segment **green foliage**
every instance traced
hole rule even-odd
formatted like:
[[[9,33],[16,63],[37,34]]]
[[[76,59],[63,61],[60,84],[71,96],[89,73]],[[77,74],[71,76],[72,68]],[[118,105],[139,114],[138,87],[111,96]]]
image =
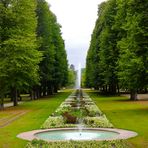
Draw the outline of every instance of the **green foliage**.
[[[45,0],[8,0],[4,1],[0,1],[0,98],[2,98],[5,94],[9,93],[14,101],[14,105],[17,105],[17,97],[21,91],[29,92],[31,93],[31,97],[35,99],[48,94],[51,94],[67,84],[68,78],[68,67],[66,54],[64,42],[62,38],[60,27],[61,27],[57,22],[56,17],[50,10],[48,4]]]
[[[17,90],[21,90],[37,84],[39,83],[39,77],[38,70],[39,72],[39,67],[38,65],[41,60],[41,54],[37,49],[36,30],[37,22],[35,10],[36,8],[36,1],[34,0],[24,0],[16,1],[18,0],[11,1],[7,0],[9,1],[1,1],[0,5],[1,9],[1,17],[0,30],[1,36],[0,47],[0,81],[3,81],[0,84],[10,92],[10,90],[15,91],[16,91],[16,94],[14,96],[15,105],[17,105],[17,94]]]
[[[147,127],[148,118],[147,109],[148,101],[140,101],[132,102],[134,101],[129,101],[128,97],[122,96],[102,96],[95,92],[97,91],[87,91],[88,95],[89,94],[93,101],[95,101],[96,105],[105,113],[107,117],[111,122],[117,128],[125,129],[137,132],[138,134],[138,136],[133,138],[128,139],[127,141],[131,144],[133,148],[143,148],[147,147],[148,143],[148,125]]]
[[[44,0],[38,0],[37,3],[37,10],[36,10],[38,18],[37,35],[40,44],[39,46],[39,50],[43,52],[43,60],[40,64],[40,71],[41,83],[40,94],[46,95],[46,93],[50,93],[51,94],[67,84],[68,78],[68,71],[67,56],[66,54],[64,42],[61,35],[61,29],[60,31],[61,26],[57,23],[56,16],[50,11],[48,3]]]
[[[62,116],[55,117],[49,116],[48,118],[41,127],[42,128],[54,128],[57,127],[55,128],[60,127],[64,126],[64,120]]]
[[[86,68],[82,68],[84,69],[81,69],[81,86],[82,88],[86,86],[85,85],[86,81],[85,83],[86,77]]]
[[[71,111],[71,106],[67,105],[68,106],[62,106],[58,107],[56,111],[54,112],[54,116],[58,116],[63,114],[64,113],[69,111],[70,109]]]
[[[130,144],[129,146],[125,140],[108,141],[101,141],[103,142],[95,141],[76,141],[60,142],[47,142],[40,140],[33,140],[33,141],[28,143],[26,147],[27,148],[37,148],[41,147],[52,148],[56,148],[60,147],[65,148],[98,148],[96,147],[103,148],[130,148]]]
[[[148,5],[146,1],[144,1],[141,3],[138,1],[129,0],[127,4],[128,8],[126,11],[127,13],[125,22],[122,25],[123,30],[127,32],[127,33],[126,37],[122,37],[121,41],[118,42],[118,45],[121,50],[120,49],[119,69],[118,76],[119,74],[120,84],[121,84],[123,88],[127,88],[132,91],[138,91],[138,89],[142,89],[147,87],[148,78],[147,75],[148,59],[146,58],[148,55],[148,47],[145,45],[148,43],[146,37],[147,37],[146,32],[146,27],[147,27],[143,22],[147,17],[145,15],[147,12],[146,8]]]
[[[78,124],[80,119],[81,121],[82,119],[84,126],[89,127],[113,127],[113,126],[106,117],[99,109],[94,103],[93,105],[89,103],[92,102],[91,98],[87,98],[89,97],[85,94],[85,97],[83,96],[84,105],[78,109],[77,107],[78,104],[76,103],[81,103],[77,100],[75,100],[75,97],[71,98],[72,97],[67,98],[56,110],[52,115],[52,118],[50,115],[49,117],[44,123],[42,126],[42,128],[48,128],[69,127],[75,127],[77,122]],[[76,107],[72,108],[74,107],[71,105],[71,102],[74,102],[76,105]],[[77,91],[73,95],[77,96]],[[83,95],[83,92],[82,93]]]
[[[58,94],[48,97],[34,101],[27,101],[23,103],[16,107],[14,107],[8,108],[3,110],[5,111],[0,111],[0,115],[1,125],[3,119],[5,118],[5,122],[8,122],[11,118],[12,120],[12,116],[16,115],[16,113],[20,114],[20,112],[24,112],[26,113],[18,118],[17,118],[11,122],[6,126],[0,129],[0,147],[5,147],[7,144],[7,147],[16,148],[18,148],[18,144],[20,148],[24,148],[28,141],[21,139],[17,138],[17,135],[23,132],[28,131],[39,129],[44,122],[52,112],[54,112],[56,108],[60,105],[62,101],[64,101],[67,96],[71,94],[71,90],[67,90],[65,91],[59,92]]]
[[[147,36],[148,38],[147,31],[147,25],[148,16],[146,15],[148,12],[147,10],[148,4],[145,0],[141,2],[132,0],[128,1],[129,0],[119,0],[121,1],[113,0],[108,0],[107,2],[103,3],[99,6],[98,17],[93,33],[89,49],[87,56],[86,67],[86,87],[93,87],[102,91],[111,93],[115,95],[117,88],[119,92],[119,88],[126,89],[130,91],[135,93],[143,89],[147,88],[148,80],[148,69],[147,71],[148,63],[148,47]]]
[[[76,86],[75,85],[76,79],[76,72],[72,69],[69,68],[68,71],[68,82],[67,86],[72,87]]]
[[[113,126],[106,117],[104,114],[103,116],[97,117],[85,117],[84,119],[84,123],[89,127],[93,127],[100,128],[98,127],[105,128],[112,128]]]
[[[92,117],[97,116],[101,116],[103,114],[96,105],[85,105],[85,107],[88,112],[88,116]]]

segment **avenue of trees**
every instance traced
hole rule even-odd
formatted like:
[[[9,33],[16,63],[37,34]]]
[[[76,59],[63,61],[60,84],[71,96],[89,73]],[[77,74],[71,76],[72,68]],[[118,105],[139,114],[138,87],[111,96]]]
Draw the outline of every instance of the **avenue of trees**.
[[[71,64],[68,70],[68,82],[67,86],[70,88],[74,88],[76,84],[74,83],[76,83],[77,71],[76,72],[75,68],[73,64]]]
[[[64,42],[61,35],[60,25],[57,22],[56,17],[50,10],[48,3],[43,0],[0,0],[0,106],[3,107],[3,98],[7,95],[9,95],[14,103],[15,107],[17,104],[18,98],[21,92],[30,93],[31,99],[36,99],[40,97],[55,93],[59,89],[67,84],[68,80],[68,65]]]
[[[107,2],[103,2],[99,7],[98,12],[98,18],[95,27],[93,31],[90,45],[87,57],[86,68],[86,76],[85,85],[88,87],[94,87],[94,88],[104,92],[104,93],[115,94],[121,90],[126,90],[130,92],[131,96],[131,100],[137,100],[137,93],[142,91],[146,91],[148,87],[148,26],[147,28],[148,20],[148,4],[147,0],[108,0]]]

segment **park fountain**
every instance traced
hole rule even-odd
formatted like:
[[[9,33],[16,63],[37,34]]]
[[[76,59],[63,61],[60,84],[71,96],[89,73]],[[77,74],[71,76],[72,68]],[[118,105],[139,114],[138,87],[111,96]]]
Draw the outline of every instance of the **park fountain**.
[[[77,81],[76,79],[77,85],[77,109],[80,110],[80,114],[82,114],[82,112],[80,108],[81,104],[80,103],[81,99],[83,96],[82,97],[81,84],[81,64],[79,63],[77,74]],[[78,120],[78,125],[77,125],[79,133],[78,134],[80,139],[81,139],[82,133],[82,128],[84,128],[83,121],[82,117],[81,119],[80,117]]]
[[[129,138],[134,137],[138,134],[137,133],[130,131],[120,129],[108,128],[93,128],[85,127],[83,123],[83,119],[81,118],[78,119],[78,124],[74,127],[76,128],[62,128],[44,129],[31,131],[19,134],[18,137],[26,140],[41,139],[47,141],[54,141],[73,140],[98,140],[96,141],[105,140],[110,140],[125,139]],[[77,98],[80,102],[78,102],[79,104],[79,108],[78,106],[77,110],[81,110],[83,107],[81,106],[81,99],[86,97],[87,101],[88,99],[88,97],[86,96],[82,96],[82,90],[78,89],[75,94],[76,100]],[[74,95],[73,96],[74,98]]]
[[[75,128],[56,128],[52,129],[36,130],[19,134],[18,137],[23,139],[30,140],[37,139],[41,139],[47,141],[54,141],[73,140],[108,140],[125,139],[136,136],[138,134],[137,133],[120,129],[108,128],[93,128],[85,127],[85,126],[82,115],[83,114],[82,111],[85,107],[82,106],[94,105],[93,100],[92,102],[88,95],[84,95],[81,89],[81,66],[79,63],[79,67],[77,72],[76,89],[75,93],[71,93],[73,94],[67,99],[66,98],[65,104],[72,105],[71,108],[71,109],[79,111],[80,114],[77,120],[77,125],[76,123]]]
[[[78,90],[79,89],[80,91],[81,87],[81,64],[79,64],[78,67],[76,79],[76,89]]]

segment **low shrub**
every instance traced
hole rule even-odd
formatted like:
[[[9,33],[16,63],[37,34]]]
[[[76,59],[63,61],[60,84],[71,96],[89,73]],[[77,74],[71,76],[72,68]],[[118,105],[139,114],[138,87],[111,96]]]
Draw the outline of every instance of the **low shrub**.
[[[42,129],[51,128],[60,127],[64,127],[65,126],[64,122],[65,124],[64,118],[61,116],[54,117],[50,116],[49,117],[44,123],[41,127]]]
[[[28,143],[26,147],[27,148],[131,148],[131,147],[127,142],[126,140],[122,140],[106,141],[99,141],[101,142],[97,141],[73,141],[57,142],[47,142],[40,140],[33,140],[33,141]]]
[[[88,116],[93,117],[98,116],[102,116],[103,114],[96,105],[85,105],[85,107],[88,112]]]
[[[58,107],[56,111],[54,112],[54,116],[59,116],[66,112],[69,112],[71,109],[72,108],[68,105],[63,105],[59,107]]]
[[[113,126],[106,117],[104,114],[103,116],[97,117],[86,117],[84,118],[84,122],[88,127],[92,127],[101,128],[99,127],[106,128],[112,128]]]

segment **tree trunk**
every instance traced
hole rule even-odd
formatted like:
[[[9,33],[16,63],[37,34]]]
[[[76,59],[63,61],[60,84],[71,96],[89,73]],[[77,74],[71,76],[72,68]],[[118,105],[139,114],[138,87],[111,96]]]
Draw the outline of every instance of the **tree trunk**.
[[[39,85],[38,90],[38,95],[40,99],[41,97],[41,87]]]
[[[108,89],[108,93],[111,94],[112,94],[112,85],[109,85]]]
[[[19,91],[18,90],[18,95],[19,101],[22,101],[22,98]]]
[[[54,90],[53,86],[48,86],[48,95],[53,95],[54,91]]]
[[[46,91],[47,93],[46,89],[46,85],[44,83],[43,90],[43,96],[46,96]]]
[[[119,96],[120,92],[119,84],[117,84],[117,89],[118,94]]]
[[[11,93],[11,97],[10,101],[13,102],[13,98]]]
[[[29,93],[30,93],[30,99],[33,100],[33,91],[31,89]]]
[[[105,93],[109,92],[108,91],[108,86],[106,84],[105,89]]]
[[[105,86],[103,86],[102,89],[103,92],[105,92]]]
[[[133,90],[131,90],[130,95],[130,100],[134,101],[138,99],[137,96],[137,91]]]
[[[0,110],[3,110],[4,108],[4,99],[2,98],[0,98]]]
[[[117,93],[116,84],[114,82],[111,86],[111,94],[115,95]]]
[[[54,88],[54,93],[57,93],[58,91],[58,87],[56,85]]]
[[[12,95],[14,107],[15,106],[19,105],[18,104],[18,98],[17,89],[15,88],[12,89]]]
[[[34,88],[33,93],[33,99],[36,100],[37,99],[36,90]]]
[[[40,98],[40,94],[39,87],[38,85],[36,88],[36,96],[38,100]]]

